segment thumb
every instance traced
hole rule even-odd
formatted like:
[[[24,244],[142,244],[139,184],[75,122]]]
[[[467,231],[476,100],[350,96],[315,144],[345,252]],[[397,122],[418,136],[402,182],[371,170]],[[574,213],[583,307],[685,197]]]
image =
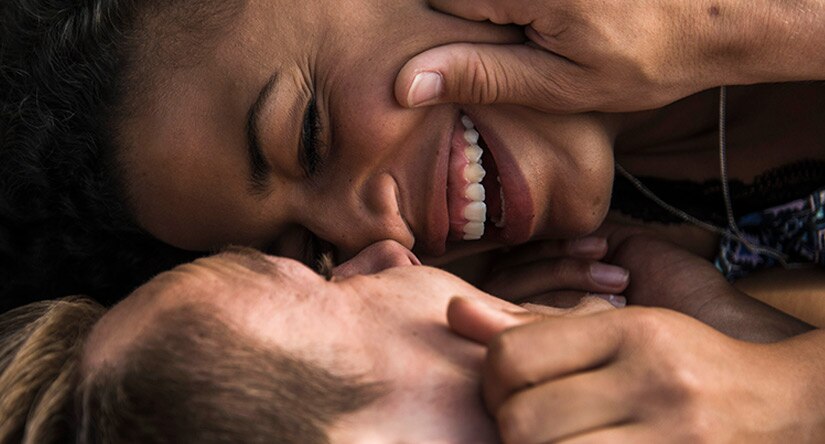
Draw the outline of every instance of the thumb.
[[[581,87],[574,84],[582,75],[582,68],[565,58],[543,49],[526,45],[499,45],[458,43],[434,48],[418,55],[406,63],[396,79],[395,90],[396,98],[401,105],[410,108],[445,103],[480,104],[504,103],[524,105],[548,112],[572,112],[585,111],[584,95]]]
[[[447,313],[448,322],[452,330],[463,337],[482,344],[488,344],[495,336],[510,328],[546,318],[540,314],[532,313],[519,307],[514,307],[508,310],[493,307],[482,302],[462,297],[454,297],[449,303]]]

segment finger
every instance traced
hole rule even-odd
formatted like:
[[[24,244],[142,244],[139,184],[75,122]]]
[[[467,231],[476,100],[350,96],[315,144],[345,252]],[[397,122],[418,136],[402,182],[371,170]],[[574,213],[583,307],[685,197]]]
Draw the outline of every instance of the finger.
[[[557,291],[535,296],[519,304],[523,308],[534,313],[544,314],[549,317],[562,316],[583,316],[600,312],[615,308],[624,308],[627,304],[626,297],[618,295],[597,294],[574,291]]]
[[[466,338],[486,345],[494,337],[509,328],[543,319],[543,315],[535,313],[516,307],[511,311],[505,311],[490,306],[481,302],[461,297],[454,297],[449,303],[447,313],[448,323],[453,331]]]
[[[614,310],[580,318],[559,318],[530,323],[509,329],[498,335],[489,343],[483,374],[485,400],[490,411],[494,413],[511,394],[532,385],[577,373],[591,370],[606,363],[618,353],[623,342],[626,331],[622,317],[616,315],[623,311]]]
[[[618,246],[613,258],[615,263],[632,270],[637,270],[636,276],[638,281],[634,280],[632,291],[632,299],[635,304],[666,307],[693,315],[705,305],[708,296],[718,294],[720,288],[728,289],[729,285],[723,275],[708,261],[668,242],[645,235],[631,235]]]
[[[623,424],[592,431],[558,441],[559,444],[615,444],[669,442],[673,440],[672,436],[669,437],[666,430],[660,430],[660,434],[656,434],[654,430],[642,427],[640,424],[633,423],[631,424]]]
[[[515,266],[543,259],[570,257],[582,259],[601,260],[607,253],[608,249],[607,238],[595,236],[572,240],[553,240],[537,241],[513,248],[499,258],[494,269],[510,266]]]
[[[629,272],[623,268],[608,264],[578,259],[567,258],[559,259],[543,260],[494,272],[492,276],[482,287],[486,292],[511,301],[518,301],[536,295],[556,290],[575,290],[600,294],[617,294],[623,292],[629,283],[630,277]]]
[[[526,0],[510,0],[505,2],[492,0],[430,0],[429,4],[436,10],[469,20],[478,21],[490,21],[497,24],[511,24],[526,25],[535,19],[534,2]]]
[[[434,48],[418,55],[406,63],[397,77],[395,87],[396,98],[403,107],[415,107],[451,102],[467,104],[482,104],[503,103],[520,104],[548,112],[583,112],[593,108],[589,102],[594,96],[583,90],[581,85],[586,84],[582,78],[588,72],[571,61],[545,50],[525,45],[497,45],[457,43]]]
[[[626,391],[617,372],[597,371],[577,375],[526,389],[516,393],[508,399],[494,415],[504,442],[509,443],[554,442],[560,439],[631,420],[633,416],[633,402],[629,402]]]
[[[519,305],[527,310],[534,311],[532,307],[540,307],[540,309],[551,310],[547,315],[554,316],[562,315],[578,306],[590,293],[583,291],[565,290],[559,291],[552,291],[536,295],[523,299],[519,299]]]
[[[531,302],[520,304],[521,307],[533,313],[539,314],[549,317],[558,317],[562,316],[575,317],[585,316],[617,308],[621,308],[626,305],[626,301],[623,296],[611,295],[595,295],[579,292],[555,292],[550,294],[540,296],[535,298],[531,298]]]

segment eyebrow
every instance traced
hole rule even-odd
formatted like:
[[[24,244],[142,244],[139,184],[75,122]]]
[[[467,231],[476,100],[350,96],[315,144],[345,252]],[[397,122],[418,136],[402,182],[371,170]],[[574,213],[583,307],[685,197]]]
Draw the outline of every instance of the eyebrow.
[[[260,115],[263,108],[273,95],[279,80],[279,73],[275,72],[261,89],[255,101],[250,108],[247,117],[246,129],[247,141],[247,148],[250,165],[251,173],[250,179],[254,190],[259,191],[264,191],[271,170],[271,166],[268,161],[261,148],[259,128]]]

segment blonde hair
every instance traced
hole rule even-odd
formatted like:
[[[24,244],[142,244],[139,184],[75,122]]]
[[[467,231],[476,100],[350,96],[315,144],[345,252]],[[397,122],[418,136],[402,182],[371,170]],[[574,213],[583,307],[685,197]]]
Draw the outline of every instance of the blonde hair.
[[[0,421],[0,444],[16,442],[27,443],[40,443],[63,442],[72,440],[72,409],[73,395],[77,382],[79,360],[84,341],[93,326],[106,310],[103,306],[89,299],[78,297],[71,297],[66,299],[36,302],[0,315]]]
[[[382,397],[387,389],[381,382],[369,382],[357,375],[340,375],[316,363],[305,360],[241,332],[225,323],[205,307],[194,305],[169,310],[158,317],[154,326],[133,343],[121,362],[92,370],[82,375],[76,394],[78,414],[76,428],[77,443],[162,443],[195,442],[199,443],[264,442],[311,444],[329,443],[328,430],[338,419],[368,406]]]

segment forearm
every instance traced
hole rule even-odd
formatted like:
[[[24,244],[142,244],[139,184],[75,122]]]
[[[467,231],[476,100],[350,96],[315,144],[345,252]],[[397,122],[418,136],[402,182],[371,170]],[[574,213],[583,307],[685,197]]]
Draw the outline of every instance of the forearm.
[[[825,0],[800,0],[796,1],[764,0],[753,2],[744,2],[737,0],[729,0],[730,15],[726,16],[724,10],[720,10],[716,19],[711,18],[711,23],[718,20],[719,24],[711,25],[711,33],[716,33],[717,43],[709,55],[717,58],[721,65],[720,73],[730,74],[735,83],[745,84],[825,79]]]
[[[762,346],[766,353],[761,357],[768,357],[767,361],[755,362],[753,364],[767,366],[773,380],[763,381],[767,389],[773,391],[774,406],[791,413],[787,419],[787,433],[780,433],[792,439],[788,442],[825,442],[825,331],[816,330],[777,344]]]
[[[699,305],[695,313],[686,313],[698,319],[723,333],[735,338],[751,342],[769,343],[784,340],[810,331],[813,327],[808,324],[748,296],[742,293],[733,291],[729,293],[722,293],[715,297],[709,298],[706,303]]]
[[[767,270],[748,276],[736,282],[735,286],[741,291],[765,303],[818,327],[825,327],[825,270],[818,267],[812,267],[801,269],[778,269]]]

